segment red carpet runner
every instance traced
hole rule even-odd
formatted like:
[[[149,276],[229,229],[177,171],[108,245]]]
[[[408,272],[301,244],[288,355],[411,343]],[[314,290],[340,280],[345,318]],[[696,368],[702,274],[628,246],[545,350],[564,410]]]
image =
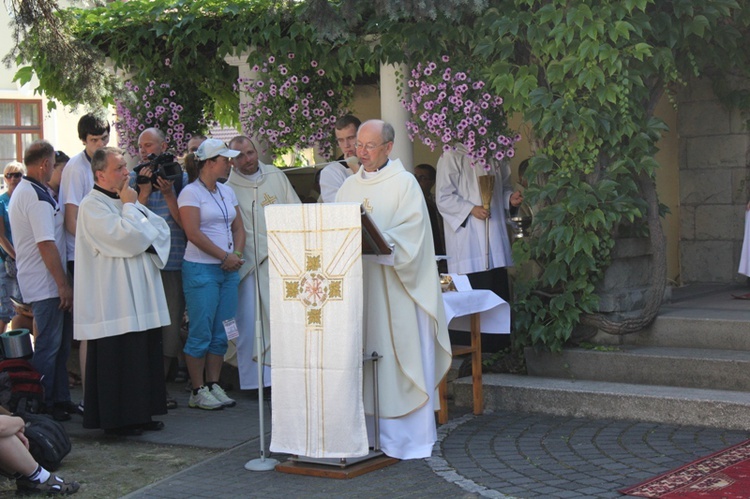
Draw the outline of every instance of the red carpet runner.
[[[629,488],[620,490],[621,494],[650,498],[712,498],[733,499],[750,498],[750,440],[736,445],[690,463]]]

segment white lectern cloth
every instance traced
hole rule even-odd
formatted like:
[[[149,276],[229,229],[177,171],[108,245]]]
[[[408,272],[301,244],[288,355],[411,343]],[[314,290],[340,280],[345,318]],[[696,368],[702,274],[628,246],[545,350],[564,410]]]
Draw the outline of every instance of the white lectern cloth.
[[[317,204],[268,206],[265,211],[270,265],[271,370],[273,379],[271,451],[321,458],[359,457],[369,453],[364,414],[362,387],[362,326],[363,308],[360,204],[333,204]]]

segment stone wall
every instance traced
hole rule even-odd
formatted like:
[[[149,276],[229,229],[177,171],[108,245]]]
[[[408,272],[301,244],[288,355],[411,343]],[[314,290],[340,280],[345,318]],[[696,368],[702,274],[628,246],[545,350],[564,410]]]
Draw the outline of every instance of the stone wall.
[[[680,148],[679,160],[680,180],[680,275],[682,283],[744,281],[745,277],[737,273],[744,228],[745,206],[748,200],[748,174],[750,137],[739,112],[728,110],[717,100],[707,80],[695,80],[678,96],[678,128]]]

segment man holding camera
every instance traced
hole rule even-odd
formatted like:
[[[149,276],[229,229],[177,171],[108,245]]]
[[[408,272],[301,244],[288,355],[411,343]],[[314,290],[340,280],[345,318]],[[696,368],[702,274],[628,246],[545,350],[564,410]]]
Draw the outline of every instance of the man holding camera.
[[[161,273],[171,324],[162,328],[165,378],[173,359],[182,353],[182,342],[180,338],[180,331],[185,309],[185,301],[183,292],[181,268],[185,250],[186,240],[181,224],[177,201],[177,197],[183,186],[188,185],[187,174],[181,171],[173,181],[166,178],[165,173],[171,177],[173,172],[164,167],[164,162],[170,158],[163,156],[167,151],[168,146],[164,133],[156,128],[148,128],[139,135],[139,151],[141,162],[131,174],[130,185],[138,190],[138,201],[165,220],[169,226],[171,235],[171,246],[168,260]],[[177,403],[173,398],[167,397],[167,409],[177,408]]]

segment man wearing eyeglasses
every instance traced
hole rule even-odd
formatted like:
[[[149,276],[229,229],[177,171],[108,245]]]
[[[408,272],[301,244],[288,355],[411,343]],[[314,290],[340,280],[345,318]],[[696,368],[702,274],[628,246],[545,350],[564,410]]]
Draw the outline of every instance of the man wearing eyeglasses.
[[[17,187],[10,201],[9,212],[17,257],[17,277],[24,301],[31,304],[37,328],[34,352],[31,363],[43,377],[46,409],[57,420],[63,421],[70,418],[71,403],[66,366],[70,350],[73,330],[70,312],[73,302],[73,294],[65,269],[66,254],[63,211],[47,186],[55,165],[55,150],[49,142],[41,140],[32,143],[25,151],[24,158],[27,174]]]
[[[369,120],[358,129],[356,149],[363,168],[346,180],[337,195],[336,202],[360,202],[393,248],[393,253],[387,258],[363,259],[364,301],[364,340],[366,352],[377,352],[384,357],[378,361],[380,423],[380,444],[386,455],[401,459],[417,459],[429,457],[437,437],[434,414],[439,405],[435,394],[438,384],[448,369],[451,359],[450,346],[436,263],[429,216],[419,184],[398,159],[389,159],[395,136],[392,125],[379,120]],[[371,371],[365,370],[365,404],[371,441],[373,437],[372,425],[373,401]]]
[[[322,169],[320,176],[320,190],[322,201],[326,203],[334,202],[338,191],[341,186],[347,178],[355,173],[359,170],[359,166],[358,162],[354,161],[347,162],[346,159],[356,157],[356,146],[357,132],[361,123],[359,119],[352,115],[345,115],[337,120],[335,126],[335,135],[338,146],[342,152],[342,156],[336,161],[329,164]]]

